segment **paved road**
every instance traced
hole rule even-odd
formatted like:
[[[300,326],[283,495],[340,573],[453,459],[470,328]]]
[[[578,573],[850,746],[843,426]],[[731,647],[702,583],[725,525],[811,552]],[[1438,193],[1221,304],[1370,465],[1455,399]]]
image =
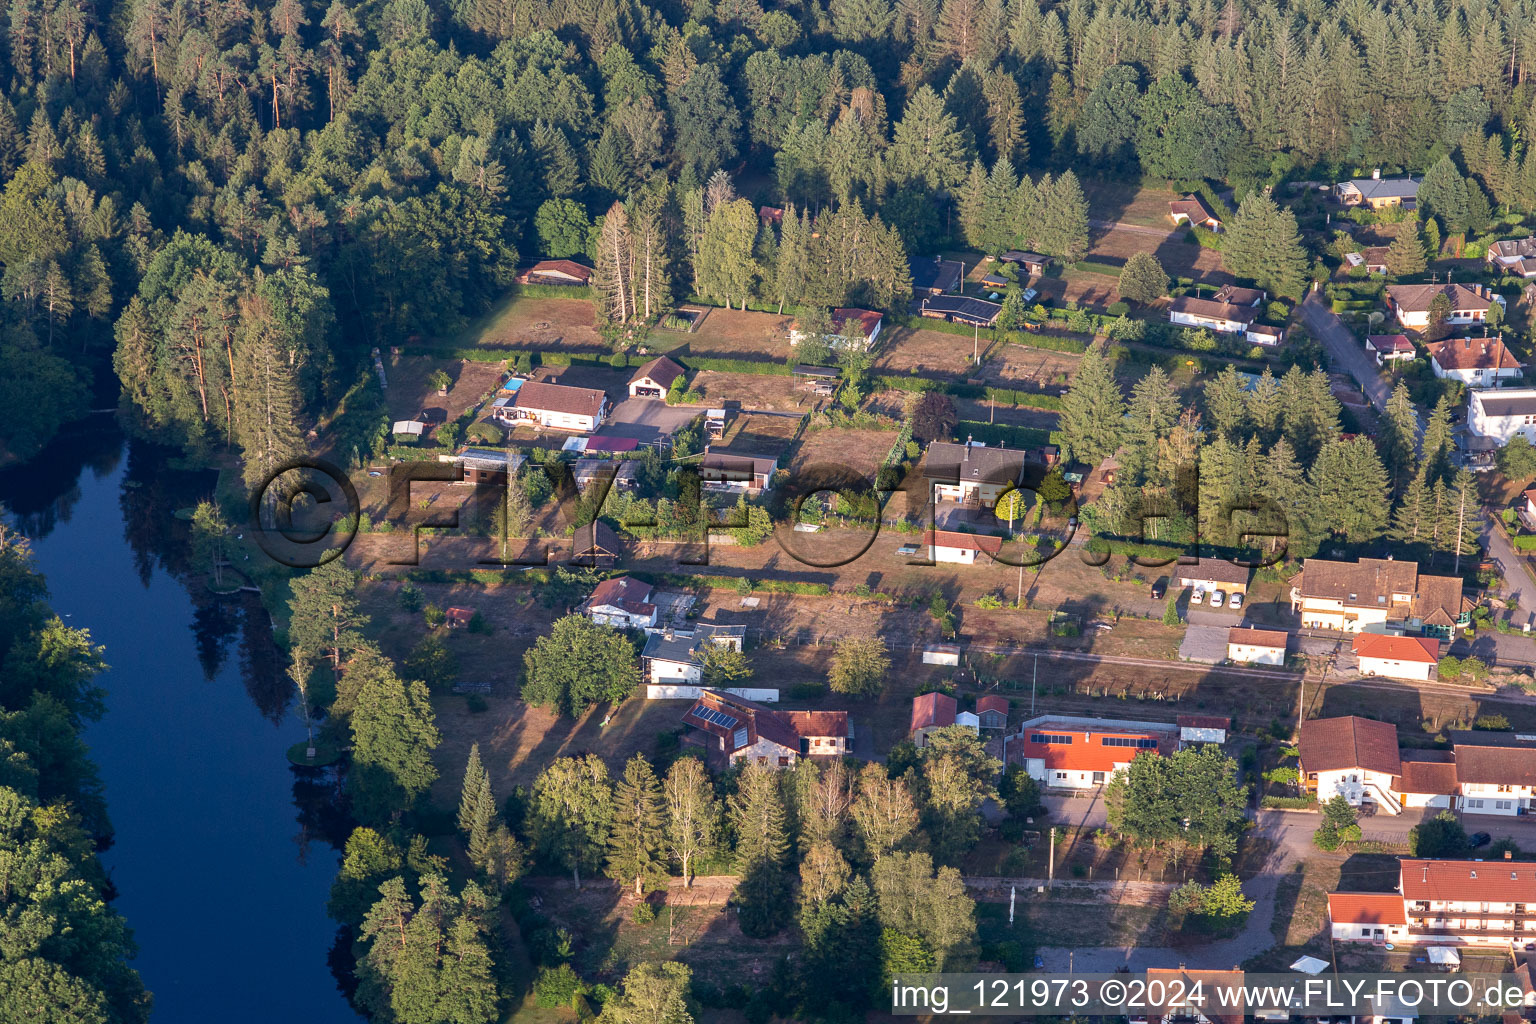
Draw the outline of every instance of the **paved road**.
[[[1353,334],[1331,310],[1321,292],[1310,292],[1301,306],[1302,319],[1309,331],[1326,348],[1335,370],[1346,372],[1360,385],[1376,410],[1384,412],[1391,392],[1375,364]]]
[[[1519,602],[1519,614],[1524,616],[1524,620],[1514,619],[1516,623],[1536,619],[1536,580],[1532,579],[1525,560],[1512,547],[1504,531],[1494,526],[1492,522],[1495,511],[1485,509],[1485,520],[1482,532],[1482,539],[1487,548],[1489,556],[1498,566],[1504,578],[1503,591],[1504,596],[1515,596]]]

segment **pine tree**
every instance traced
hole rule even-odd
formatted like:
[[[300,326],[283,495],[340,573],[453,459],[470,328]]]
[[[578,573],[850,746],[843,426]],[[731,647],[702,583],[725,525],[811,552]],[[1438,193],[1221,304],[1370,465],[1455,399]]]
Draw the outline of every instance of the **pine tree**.
[[[1271,198],[1261,193],[1253,193],[1243,200],[1223,237],[1222,250],[1223,266],[1235,276],[1253,280],[1258,286],[1281,296],[1299,299],[1306,285],[1308,264],[1294,214],[1277,206]]]
[[[943,101],[930,86],[924,85],[913,93],[900,120],[895,127],[894,139],[886,157],[891,174],[898,183],[918,183],[933,192],[946,191],[963,181],[966,166],[972,156],[969,145],[954,116],[945,111]]]
[[[482,765],[478,744],[473,742],[468,756],[461,788],[461,797],[458,812],[457,822],[460,833],[465,836],[469,835],[473,828],[482,780],[486,778],[487,774]]]
[[[1204,383],[1204,405],[1209,423],[1223,436],[1235,442],[1240,441],[1244,435],[1248,424],[1248,404],[1243,385],[1234,366],[1228,364],[1213,378]]]
[[[1037,244],[1043,253],[1056,257],[1063,263],[1070,264],[1081,260],[1088,250],[1088,214],[1087,203],[1076,175],[1068,169],[1047,187],[1041,187],[1040,216],[1036,236]]]
[[[700,245],[698,278],[701,296],[722,302],[730,309],[733,299],[738,299],[743,310],[761,272],[753,256],[753,246],[758,227],[758,217],[751,202],[743,198],[720,205],[709,215]]]
[[[1447,487],[1446,503],[1442,511],[1444,524],[1440,532],[1443,539],[1442,549],[1454,553],[1452,575],[1460,575],[1462,555],[1472,555],[1479,550],[1482,524],[1481,504],[1475,477],[1469,469],[1461,467]]]
[[[471,862],[483,872],[488,867],[494,835],[496,812],[495,798],[488,776],[482,774],[476,795],[468,836],[467,851]]]
[[[1416,446],[1418,435],[1418,417],[1406,384],[1399,381],[1387,403],[1379,440],[1382,456],[1392,482],[1393,495],[1401,494],[1414,472],[1416,459]]]
[[[1265,445],[1273,444],[1279,437],[1283,420],[1283,408],[1279,385],[1270,368],[1266,366],[1248,396],[1248,418],[1258,438]]]
[[[738,871],[744,874],[759,862],[781,866],[789,848],[785,809],[775,772],[762,764],[754,761],[748,763],[739,776],[737,792],[728,797],[728,809],[737,835],[736,860]]]
[[[662,789],[649,762],[637,752],[630,760],[614,791],[612,828],[608,840],[608,870],[610,876],[625,886],[633,880],[635,896],[643,896],[646,883],[653,884],[665,876],[664,844],[665,834],[665,819]]]
[[[581,165],[569,140],[561,128],[540,119],[535,122],[530,134],[530,144],[542,174],[544,187],[551,198],[561,198],[573,195],[578,189],[581,179]]]
[[[1417,545],[1423,543],[1430,532],[1430,526],[1432,497],[1431,492],[1432,487],[1421,465],[1420,471],[1411,478],[1395,511],[1393,521],[1393,537],[1407,545]]]
[[[239,339],[236,346],[234,426],[244,457],[243,477],[248,488],[255,490],[266,483],[276,468],[306,450],[298,422],[301,397],[281,331],[281,325],[265,298],[256,294],[243,303]]]
[[[529,803],[526,822],[529,837],[547,856],[572,871],[576,888],[580,887],[581,872],[594,870],[601,863],[613,817],[613,794],[605,764],[595,754],[558,757],[535,780]]]
[[[1420,448],[1420,464],[1428,482],[1432,484],[1445,481],[1450,471],[1450,457],[1454,444],[1451,419],[1453,407],[1452,395],[1445,393],[1440,399],[1427,418]]]
[[[1419,226],[1419,222],[1415,219],[1400,224],[1396,235],[1388,248],[1386,259],[1388,272],[1395,277],[1407,276],[1422,273],[1426,269],[1427,263],[1425,256],[1424,245]]]
[[[1122,393],[1108,365],[1098,353],[1090,352],[1083,357],[1070,389],[1063,397],[1059,425],[1064,456],[1095,465],[1116,450],[1121,442],[1122,422],[1126,407]]]
[[[361,612],[356,592],[358,577],[340,558],[333,558],[291,582],[289,642],[292,646],[305,650],[325,652],[330,658],[334,674],[340,675],[343,658],[360,646],[370,617]]]
[[[403,680],[387,665],[364,674],[350,716],[352,755],[348,781],[354,815],[363,822],[377,825],[388,821],[393,814],[409,809],[438,777],[431,756],[439,738],[426,685],[416,680]]]
[[[1386,528],[1391,508],[1387,475],[1374,446],[1368,438],[1357,437],[1349,441],[1333,440],[1326,444],[1320,452],[1310,474],[1313,491],[1312,507],[1334,533],[1353,543],[1369,542],[1379,536]]]
[[[1153,254],[1148,252],[1138,252],[1131,255],[1124,265],[1118,283],[1118,292],[1122,299],[1144,305],[1163,297],[1168,291],[1168,277],[1161,264]]]
[[[1160,442],[1174,426],[1179,414],[1179,401],[1166,372],[1161,367],[1155,366],[1133,386],[1124,424],[1124,439],[1125,455],[1122,466],[1128,480],[1142,483],[1155,470]]]
[[[968,243],[975,249],[985,249],[984,242],[988,225],[986,221],[989,177],[981,161],[977,159],[972,163],[968,176],[956,195],[956,203],[960,226]]]

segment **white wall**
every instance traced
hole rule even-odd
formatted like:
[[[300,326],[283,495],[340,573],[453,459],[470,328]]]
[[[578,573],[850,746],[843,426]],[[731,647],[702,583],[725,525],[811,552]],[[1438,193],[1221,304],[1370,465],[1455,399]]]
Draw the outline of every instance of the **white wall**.
[[[1359,659],[1359,671],[1363,675],[1423,681],[1428,680],[1435,666],[1431,664],[1407,662],[1384,658],[1362,656]]]
[[[1283,665],[1285,655],[1283,649],[1246,644],[1228,643],[1228,658],[1233,661],[1261,665]]]
[[[1317,782],[1317,799],[1319,804],[1325,803],[1341,793],[1351,805],[1358,806],[1367,796],[1386,813],[1395,813],[1392,807],[1383,803],[1383,794],[1391,795],[1392,776],[1368,770],[1352,768],[1319,772]]]
[[[649,660],[649,675],[648,682],[652,684],[672,684],[697,685],[701,680],[701,668],[696,664],[690,663],[686,664],[653,658]]]
[[[697,700],[701,694],[702,688],[696,685],[669,684],[648,684],[646,696],[649,700],[669,700],[676,699]],[[779,701],[780,690],[764,688],[727,688],[721,691],[744,699],[762,703],[775,703]]]

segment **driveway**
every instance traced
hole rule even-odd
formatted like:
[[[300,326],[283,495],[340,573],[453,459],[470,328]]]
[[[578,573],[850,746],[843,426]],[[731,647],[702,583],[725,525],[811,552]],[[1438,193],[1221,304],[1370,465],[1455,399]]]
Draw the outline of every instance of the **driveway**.
[[[1492,523],[1495,510],[1485,510],[1485,520],[1482,531],[1482,538],[1488,551],[1489,558],[1493,560],[1504,577],[1503,595],[1517,597],[1519,604],[1518,617],[1511,620],[1517,626],[1526,621],[1536,620],[1536,581],[1532,577],[1525,560],[1512,547],[1505,532]]]
[[[690,407],[673,407],[658,399],[629,398],[615,406],[599,430],[602,435],[631,438],[644,445],[668,438],[701,414],[702,409]]]
[[[1354,335],[1331,310],[1321,292],[1310,292],[1300,307],[1303,322],[1311,333],[1326,349],[1335,369],[1347,372],[1362,388],[1372,404],[1378,411],[1385,412],[1390,390],[1374,362]]]

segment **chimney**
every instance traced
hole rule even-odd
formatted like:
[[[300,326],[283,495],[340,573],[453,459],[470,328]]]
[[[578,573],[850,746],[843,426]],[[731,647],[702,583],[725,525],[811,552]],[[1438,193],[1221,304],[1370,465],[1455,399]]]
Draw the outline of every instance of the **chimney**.
[[[1375,168],[1372,172],[1372,180],[1381,180],[1381,172],[1380,168]]]

